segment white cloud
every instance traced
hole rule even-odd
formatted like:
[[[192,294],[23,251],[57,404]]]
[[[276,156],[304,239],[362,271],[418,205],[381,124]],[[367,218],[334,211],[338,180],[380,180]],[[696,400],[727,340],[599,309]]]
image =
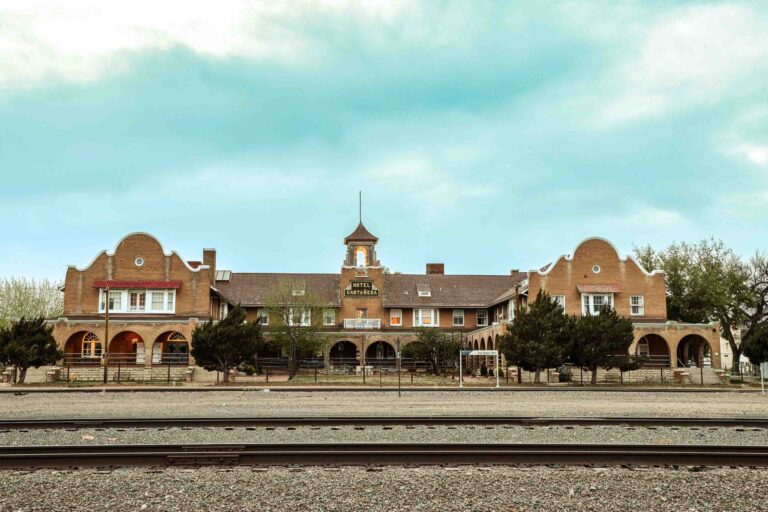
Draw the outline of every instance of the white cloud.
[[[483,198],[493,194],[493,188],[459,178],[446,170],[442,170],[430,160],[418,155],[406,155],[371,167],[364,172],[365,177],[376,186],[407,199],[410,205],[433,217],[443,216],[462,209],[464,201]]]
[[[106,2],[102,0],[5,0],[0,7],[0,89],[33,86],[45,80],[90,81],[120,70],[125,66],[123,56],[131,52],[180,46],[200,54],[213,57],[239,57],[291,61],[304,57],[313,47],[303,34],[292,25],[298,20],[314,18],[322,14],[329,16],[351,16],[366,22],[391,22],[406,8],[406,2],[389,0],[294,0],[290,2],[253,2],[245,0],[232,0],[221,5],[199,0],[133,0],[129,2]]]
[[[601,81],[599,99],[602,105],[598,110],[598,123],[608,126],[628,121],[651,118],[676,109],[715,103],[727,96],[739,94],[753,86],[745,78],[768,67],[768,19],[743,5],[721,4],[674,9],[670,14],[662,16],[648,26],[638,44],[625,49],[619,63]]]
[[[728,154],[746,158],[754,164],[760,166],[768,166],[768,144],[764,145],[750,144],[746,143],[744,144],[740,144],[728,150]]]

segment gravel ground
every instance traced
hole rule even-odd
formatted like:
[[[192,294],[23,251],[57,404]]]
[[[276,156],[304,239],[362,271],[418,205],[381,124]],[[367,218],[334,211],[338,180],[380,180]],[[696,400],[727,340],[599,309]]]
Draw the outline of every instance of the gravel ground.
[[[508,392],[500,393],[478,392],[405,392],[401,398],[390,392],[295,392],[287,393],[256,391],[239,392],[187,392],[50,394],[46,393],[20,395],[0,394],[0,408],[6,418],[168,417],[245,416],[428,415],[494,415],[501,414],[527,416],[601,416],[768,417],[768,396],[757,393],[686,393],[640,392],[632,393],[610,392]]]
[[[0,446],[47,445],[159,444],[216,443],[367,443],[371,442],[384,443],[402,442],[425,443],[470,442],[501,443],[568,443],[577,444],[592,443],[686,445],[767,445],[768,431],[758,428],[735,428],[657,427],[647,428],[612,426],[589,427],[539,426],[533,427],[511,426],[458,426],[454,427],[400,426],[385,427],[341,426],[337,427],[300,427],[290,428],[241,427],[116,429],[40,430],[16,430],[0,431]]]
[[[258,470],[238,466],[230,469],[211,468],[189,469],[176,468],[158,469],[135,468],[110,471],[83,470],[75,471],[40,470],[33,472],[0,472],[0,511],[62,511],[85,510],[136,511],[242,510],[279,511],[289,510],[336,511],[473,511],[477,510],[542,511],[648,510],[685,512],[746,510],[751,511],[768,511],[764,495],[768,469],[717,469],[694,471],[690,469],[560,468],[535,467],[449,468],[430,467],[414,468],[391,467],[377,468],[273,468]]]

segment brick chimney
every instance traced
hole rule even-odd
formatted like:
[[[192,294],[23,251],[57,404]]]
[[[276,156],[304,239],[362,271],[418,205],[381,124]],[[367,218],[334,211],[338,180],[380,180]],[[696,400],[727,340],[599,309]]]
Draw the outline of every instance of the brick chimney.
[[[444,263],[426,263],[426,275],[444,275],[445,272],[444,267]]]
[[[210,277],[211,285],[215,285],[216,267],[216,250],[212,248],[203,249],[203,264],[209,266],[209,273]]]
[[[510,271],[510,275],[514,275],[513,276],[520,273],[520,270],[518,269],[511,269]]]

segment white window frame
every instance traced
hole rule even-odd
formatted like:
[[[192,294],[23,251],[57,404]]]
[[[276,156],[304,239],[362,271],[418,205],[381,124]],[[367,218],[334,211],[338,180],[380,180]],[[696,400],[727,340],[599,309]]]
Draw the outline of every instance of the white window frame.
[[[224,320],[227,316],[229,311],[228,307],[228,303],[221,301],[219,305],[219,320]]]
[[[464,309],[453,309],[452,320],[453,326],[457,326],[462,327],[465,325],[465,314]],[[457,319],[461,318],[460,319],[460,323],[457,323]]]
[[[563,314],[565,314],[566,310],[566,299],[565,295],[553,295],[552,298],[557,304]]]
[[[431,308],[417,308],[413,310],[413,325],[416,327],[439,327],[439,310]],[[430,322],[426,323],[424,321],[426,311],[430,313],[429,314]]]
[[[581,298],[582,302],[582,314],[599,315],[600,309],[606,304],[613,309],[615,308],[614,293],[583,293]],[[602,297],[602,303],[596,308],[595,302],[596,297]],[[608,299],[606,303],[605,299]]]
[[[324,308],[323,313],[323,326],[334,326],[336,323],[336,312],[334,308]]]
[[[296,326],[296,325],[305,327],[311,325],[311,308],[297,308],[301,310],[301,315],[298,324],[294,323],[294,316],[296,316],[295,312],[294,312],[296,308],[292,307],[288,309],[288,324],[291,326]]]
[[[260,325],[263,326],[268,326],[269,324],[269,312],[267,308],[257,308],[257,320],[260,320]]]
[[[644,309],[644,296],[640,295],[631,295],[630,298],[630,312],[631,316],[645,316]],[[635,304],[636,299],[637,299],[637,303]]]
[[[393,326],[402,326],[403,324],[403,313],[402,309],[398,308],[395,308],[390,310],[390,325]],[[398,322],[393,321],[393,318],[399,318]]]
[[[646,357],[650,356],[649,349],[649,344],[648,340],[644,337],[639,340],[635,351],[636,355],[641,356],[646,356]]]
[[[176,302],[175,297],[175,290],[139,289],[110,290],[109,296],[112,300],[112,306],[109,313],[132,314],[174,314]],[[131,293],[144,294],[145,296],[143,308],[131,308],[129,302]],[[105,307],[106,289],[100,289],[99,294],[99,307],[98,312],[102,314],[105,313]],[[163,293],[162,306],[161,310],[153,308],[153,298],[155,293]]]
[[[486,309],[480,309],[476,310],[476,323],[477,327],[488,326],[488,310]],[[485,318],[484,322],[481,323],[480,319],[480,315],[481,311],[483,313]]]

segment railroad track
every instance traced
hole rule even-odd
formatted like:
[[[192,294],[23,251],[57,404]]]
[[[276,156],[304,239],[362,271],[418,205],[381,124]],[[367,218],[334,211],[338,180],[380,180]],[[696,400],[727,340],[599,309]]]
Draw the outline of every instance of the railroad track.
[[[0,420],[0,430],[35,429],[133,428],[214,427],[286,427],[309,426],[343,426],[348,425],[371,426],[415,425],[434,426],[485,425],[534,426],[599,426],[622,425],[640,427],[667,426],[692,427],[725,427],[768,428],[768,418],[755,418],[621,417],[534,417],[512,416],[343,416],[328,417],[310,416],[306,417],[259,417],[143,418],[33,419],[10,419]]]
[[[768,447],[722,446],[590,445],[557,444],[372,444],[306,444],[191,445],[41,446],[0,447],[0,468],[74,468],[91,467],[110,468],[126,466],[186,466],[239,465],[262,466],[288,465],[319,466],[364,465],[368,466],[399,465],[626,465],[661,466],[731,466],[768,467]]]

